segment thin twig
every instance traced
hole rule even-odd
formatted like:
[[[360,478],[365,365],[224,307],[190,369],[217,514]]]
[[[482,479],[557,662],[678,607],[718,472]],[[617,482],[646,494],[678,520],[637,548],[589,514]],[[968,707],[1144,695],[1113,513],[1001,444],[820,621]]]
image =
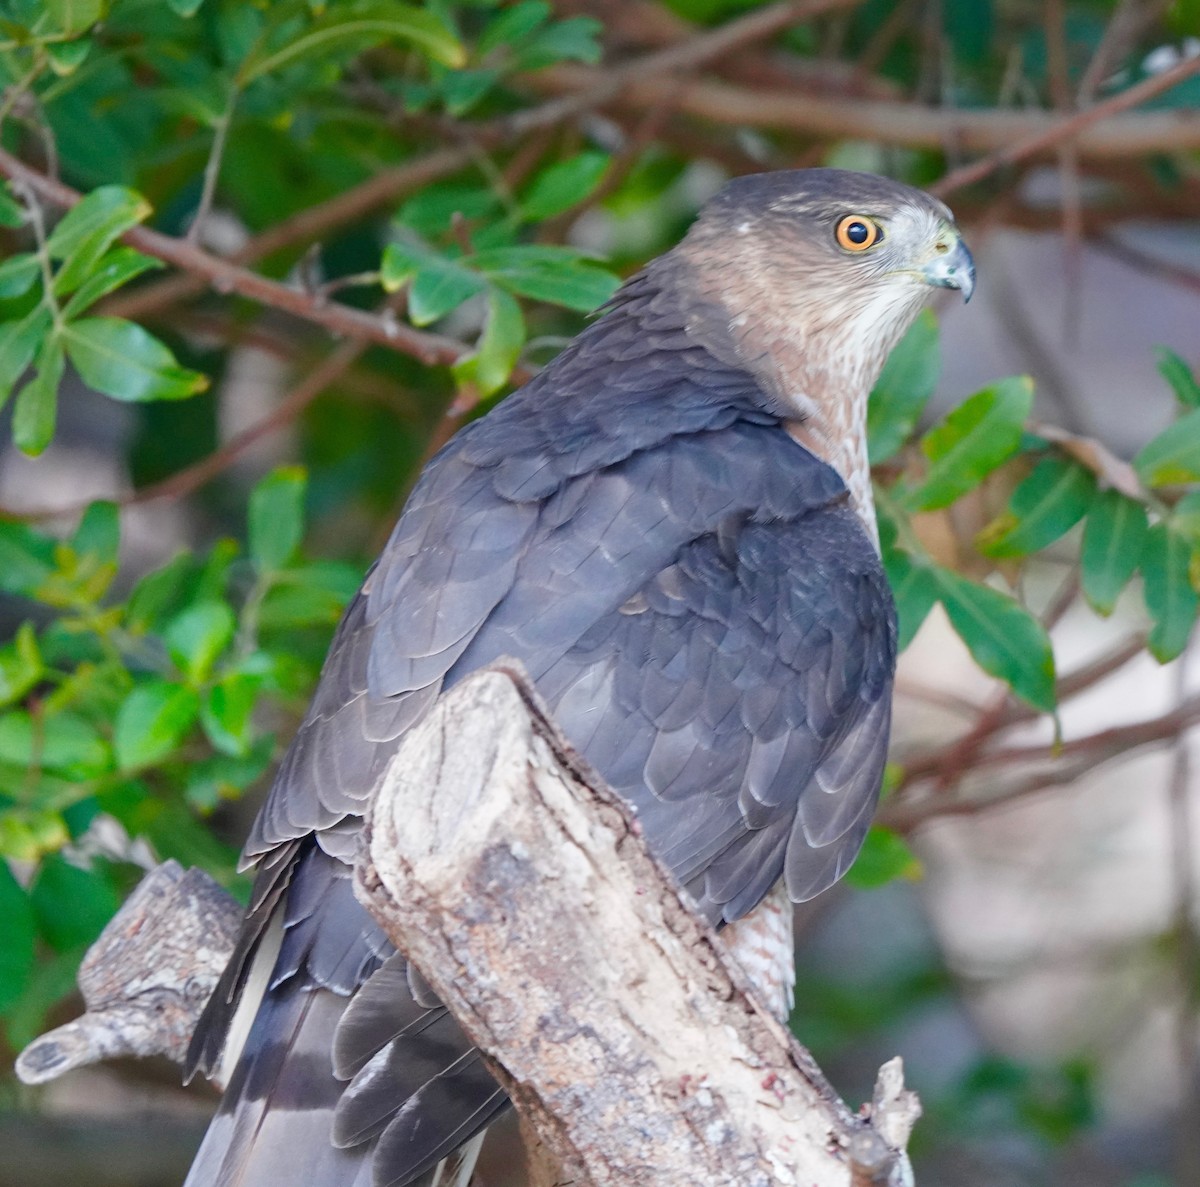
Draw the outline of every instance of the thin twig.
[[[982,710],[980,705],[967,698],[934,686],[925,684],[902,675],[898,675],[894,684],[894,691],[897,697],[910,699],[963,716],[975,721]]]
[[[1200,982],[1200,947],[1195,908],[1197,890],[1194,863],[1194,825],[1191,798],[1191,767],[1188,735],[1182,731],[1175,742],[1169,786],[1170,860],[1174,897],[1174,931],[1179,995],[1176,1036],[1182,1090],[1176,1125],[1175,1169],[1178,1183],[1200,1183],[1200,1135],[1194,1122],[1200,1113],[1200,1037],[1197,1030],[1197,986]],[[1190,647],[1176,661],[1176,697],[1181,704],[1187,697]]]
[[[356,363],[370,345],[364,339],[350,339],[341,343],[297,384],[269,414],[196,462],[155,483],[115,497],[113,501],[122,506],[137,505],[165,498],[181,498],[191,494],[233,465],[258,442],[295,420],[306,407]],[[88,506],[89,501],[54,508],[40,508],[0,514],[0,520],[10,518],[28,522],[76,517]]]
[[[1134,750],[1174,740],[1182,732],[1200,723],[1200,696],[1192,696],[1168,713],[1150,720],[1103,730],[1056,747],[1046,746],[1014,747],[977,756],[970,769],[972,774],[982,769],[1027,764],[1042,767],[1031,775],[988,795],[966,794],[943,796],[906,794],[889,798],[880,815],[880,822],[902,833],[909,833],[937,817],[979,815],[1044,790],[1072,783],[1103,764],[1128,756]]]
[[[1065,286],[1063,337],[1068,346],[1078,346],[1082,311],[1082,296],[1079,283],[1082,260],[1082,193],[1078,155],[1073,143],[1065,143],[1058,148]],[[1066,14],[1064,0],[1046,0],[1043,10],[1050,93],[1055,109],[1066,117],[1073,111],[1075,104],[1070,85],[1066,30]]]
[[[467,148],[456,147],[440,149],[406,163],[384,170],[357,186],[285,219],[250,239],[229,261],[235,264],[247,265],[281,250],[318,239],[323,235],[369,213],[373,210],[457,171],[470,163],[472,156]],[[99,311],[106,315],[138,319],[203,292],[208,284],[207,278],[183,272],[106,299]]]
[[[1106,752],[1119,753],[1126,749],[1158,741],[1173,739],[1180,730],[1193,724],[1200,716],[1200,693],[1189,698],[1171,712],[1149,720],[1102,730],[1052,746],[1036,745],[1001,748],[979,755],[972,764],[972,770],[990,769],[1030,762],[1045,761],[1061,756],[1065,757],[1092,752]]]
[[[1059,679],[1056,689],[1057,702],[1061,705],[1111,675],[1143,653],[1145,646],[1145,635],[1135,634],[1117,644],[1113,648]],[[914,753],[903,761],[904,773],[901,790],[921,780],[938,775],[949,763],[954,744]],[[1016,725],[1036,720],[1041,714],[1024,703],[1005,697],[1003,712],[992,723],[992,738]],[[965,772],[960,770],[953,773],[959,777]]]
[[[1200,72],[1200,55],[1184,61],[1064,120],[1051,120],[1047,126],[969,165],[946,174],[930,190],[941,197],[984,179],[1000,169],[1037,155],[1068,141],[1074,141],[1080,155],[1115,156],[1142,156],[1157,151],[1168,151],[1200,143],[1200,122],[1193,126],[1190,118],[1179,120],[1181,112],[1153,113],[1119,116],[1176,86]]]
[[[193,244],[201,244],[203,231],[214,200],[227,137],[231,124],[238,94],[236,89],[230,96],[225,108],[214,124],[214,138],[205,167],[201,195],[194,215],[185,237],[187,242]]]
[[[1092,237],[1093,245],[1103,253],[1148,274],[1155,275],[1200,294],[1200,274],[1171,261],[1163,260],[1129,245],[1112,232],[1100,231]]]
[[[1081,78],[1076,100],[1077,106],[1084,107],[1090,104],[1117,60],[1127,51],[1127,46],[1138,34],[1141,28],[1158,19],[1169,7],[1167,0],[1154,0],[1148,4],[1140,0],[1118,0],[1101,38]]]

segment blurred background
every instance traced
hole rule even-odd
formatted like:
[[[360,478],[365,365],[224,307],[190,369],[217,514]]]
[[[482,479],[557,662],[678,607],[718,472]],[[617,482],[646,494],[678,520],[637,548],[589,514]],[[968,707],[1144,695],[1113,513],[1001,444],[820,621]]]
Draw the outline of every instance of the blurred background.
[[[421,464],[458,428],[552,356],[624,277],[677,240],[700,204],[732,174],[824,164],[882,172],[937,191],[953,208],[979,263],[977,298],[917,324],[874,393],[871,428],[885,551],[904,632],[891,766],[879,826],[847,882],[798,912],[797,1032],[850,1103],[868,1098],[877,1067],[898,1052],[926,1106],[912,1149],[923,1187],[1200,1184],[1200,1072],[1192,726],[1200,716],[1200,663],[1189,654],[1200,560],[1200,10],[1197,0],[823,0],[762,5],[740,0],[446,0],[425,5],[187,0],[3,0],[0,10],[0,403],[0,575],[0,1014],[5,1064],[37,1033],[79,1013],[73,978],[81,954],[146,868],[167,857],[204,867],[241,895],[233,860],[312,687],[337,614],[386,537]],[[0,1078],[0,1184],[153,1187],[181,1182],[216,1095],[152,1059],[79,1070],[38,1089]]]

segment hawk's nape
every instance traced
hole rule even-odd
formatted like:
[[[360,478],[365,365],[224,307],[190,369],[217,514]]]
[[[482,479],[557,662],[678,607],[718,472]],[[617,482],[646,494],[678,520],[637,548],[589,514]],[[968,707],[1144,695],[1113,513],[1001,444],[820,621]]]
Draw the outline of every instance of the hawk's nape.
[[[647,839],[717,926],[749,918],[778,883],[798,902],[832,885],[856,856],[875,806],[886,753],[895,651],[894,611],[876,550],[865,442],[865,398],[888,352],[938,284],[970,291],[974,268],[945,207],[917,190],[870,175],[811,169],[735,180],[706,207],[683,243],[628,282],[596,321],[532,382],[460,432],[426,468],[389,542],[338,627],[312,706],[289,750],[245,850],[258,878],[238,948],[194,1038],[189,1070],[233,1069],[228,1089],[188,1180],[189,1187],[393,1187],[458,1177],[437,1165],[479,1133],[507,1102],[453,1019],[389,944],[350,891],[357,833],[374,787],[403,734],[461,677],[502,656],[521,659],[572,744],[639,813]],[[790,984],[791,946],[785,946],[775,978]]]

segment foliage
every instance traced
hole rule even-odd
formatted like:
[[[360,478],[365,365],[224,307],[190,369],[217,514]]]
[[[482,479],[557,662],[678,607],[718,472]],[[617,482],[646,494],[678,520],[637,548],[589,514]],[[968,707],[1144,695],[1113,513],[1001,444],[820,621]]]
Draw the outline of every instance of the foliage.
[[[17,449],[51,456],[68,406],[103,424],[121,401],[134,431],[122,458],[134,486],[187,494],[200,545],[150,567],[129,560],[117,506],[93,502],[66,533],[0,515],[0,608],[13,628],[0,649],[0,1007],[12,1043],[27,1038],[70,987],[75,963],[150,853],[208,867],[236,886],[227,811],[262,786],[306,703],[333,625],[430,449],[568,340],[625,276],[679,237],[713,172],[814,159],[814,136],[765,126],[699,133],[667,112],[576,105],[560,80],[603,59],[606,30],[594,18],[559,15],[545,0],[434,0],[423,5],[357,0],[0,0],[0,147],[83,194],[75,205],[14,176],[0,191],[0,395]],[[1156,363],[1180,414],[1122,467],[1100,448],[1032,422],[1033,384],[1003,376],[936,418],[928,410],[940,373],[937,322],[926,314],[892,355],[869,402],[869,427],[883,557],[897,600],[903,646],[938,605],[977,663],[1035,714],[1057,711],[1059,676],[1048,631],[1023,587],[1025,562],[1048,549],[1067,560],[1094,612],[1144,605],[1151,653],[1162,662],[1179,655],[1194,628],[1200,585],[1200,385],[1187,360],[1164,347]],[[1014,85],[1023,104],[1057,105],[1054,55],[1040,7],[968,2],[938,6],[943,36],[931,61],[928,23],[877,0],[778,33],[775,48],[799,78],[838,79],[850,100],[934,91],[968,115]],[[199,473],[215,446],[224,387],[254,335],[303,381],[331,357],[316,325],[333,309],[375,319],[373,344],[288,408],[303,466],[278,468],[247,493],[225,462]],[[1086,1122],[1089,1083],[1072,1067],[1038,1075],[996,1063],[962,1086],[952,1108],[981,1117],[1000,1094],[1011,1114],[1054,1141]],[[225,270],[211,292],[164,297],[164,235],[173,250],[221,256],[227,236],[260,277],[288,284],[290,320],[253,304]],[[816,144],[827,163],[866,165],[925,185],[945,172],[944,154],[922,146],[881,150],[851,137]],[[1078,85],[1109,29],[1112,0],[1078,0],[1068,6],[1067,82]],[[875,828],[850,879],[867,888],[920,874],[903,838]],[[689,36],[756,6],[749,0],[672,0],[656,9],[660,41],[679,18]],[[1146,31],[1100,79],[1098,98],[1145,75]],[[970,546],[947,554],[940,528],[967,508],[988,521]],[[1200,35],[1200,4],[1175,3],[1158,37]],[[1155,100],[1160,107],[1194,105],[1196,78]],[[909,1004],[945,988],[937,978],[913,977]],[[1166,189],[1182,184],[1170,158],[1152,162]],[[848,1029],[888,1010],[870,994]],[[434,344],[451,365],[428,365],[412,343]]]
[[[277,755],[277,736],[262,723],[300,711],[341,608],[361,579],[361,570],[345,562],[308,560],[301,552],[305,475],[288,466],[263,479],[251,496],[247,549],[225,538],[201,554],[180,553],[115,596],[120,538],[116,506],[93,502],[71,536],[59,541],[16,524],[0,524],[0,570],[4,591],[23,600],[29,616],[0,654],[0,854],[19,871],[38,870],[27,887],[16,882],[0,862],[0,895],[8,905],[0,915],[0,1007],[14,1039],[28,1039],[54,998],[36,972],[35,951],[51,966],[78,960],[136,876],[137,839],[158,857],[204,866],[234,886],[234,851],[213,837],[201,821],[225,800],[238,797],[263,776]]]

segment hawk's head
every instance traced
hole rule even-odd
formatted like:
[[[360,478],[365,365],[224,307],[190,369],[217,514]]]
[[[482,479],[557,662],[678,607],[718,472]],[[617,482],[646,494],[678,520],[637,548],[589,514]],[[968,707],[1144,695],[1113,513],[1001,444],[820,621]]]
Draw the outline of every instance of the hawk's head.
[[[924,192],[884,177],[835,169],[812,169],[751,175],[733,180],[708,202],[678,250],[702,296],[696,312],[704,321],[718,311],[748,364],[764,352],[785,369],[809,372],[807,386],[823,373],[856,387],[871,385],[888,352],[937,288],[955,288],[969,299],[974,287],[975,265],[946,205]]]
[[[870,518],[865,435],[866,398],[889,352],[936,290],[953,287],[969,299],[974,287],[975,265],[947,207],[934,197],[894,180],[830,168],[754,174],[731,181],[709,201],[679,247],[665,258],[674,270],[673,287],[691,334],[717,356],[753,372],[767,396],[792,420],[799,439],[842,472],[866,520]]]

